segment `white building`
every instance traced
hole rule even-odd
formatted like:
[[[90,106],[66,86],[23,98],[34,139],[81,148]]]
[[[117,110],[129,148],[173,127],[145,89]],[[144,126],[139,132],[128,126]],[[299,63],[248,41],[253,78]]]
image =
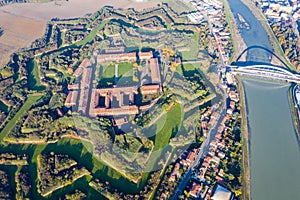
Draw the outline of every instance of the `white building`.
[[[233,197],[230,196],[232,196],[232,192],[220,185],[217,185],[217,187],[212,197],[210,198],[213,200],[229,200]]]

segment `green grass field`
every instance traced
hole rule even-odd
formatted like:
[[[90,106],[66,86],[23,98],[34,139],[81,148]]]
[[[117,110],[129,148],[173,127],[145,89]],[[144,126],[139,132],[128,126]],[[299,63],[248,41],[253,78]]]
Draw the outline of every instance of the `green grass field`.
[[[155,136],[155,144],[154,151],[161,149],[166,146],[167,146],[171,137],[175,130],[175,132],[180,129],[181,123],[184,113],[183,114],[182,108],[180,104],[176,104],[173,108],[166,113],[167,116],[166,119],[165,123],[163,127]],[[156,123],[159,123],[160,119],[158,119]]]
[[[102,73],[101,78],[110,79],[114,77],[115,73],[115,65],[111,65],[113,64],[106,66],[102,66],[103,68],[103,75]]]
[[[165,119],[165,122],[163,127],[152,137],[151,138],[154,142],[155,145],[147,166],[147,170],[151,171],[156,167],[157,167],[158,162],[164,155],[166,151],[172,151],[172,147],[169,144],[171,137],[175,135],[180,128],[182,123],[183,115],[184,115],[181,104],[177,104],[170,109],[165,115],[167,115],[160,118],[148,129],[145,131],[153,131],[157,130],[157,127],[161,126],[160,121],[161,118]]]
[[[38,64],[37,64],[36,60],[32,59],[31,58],[27,65],[28,69],[28,88],[31,90],[44,90],[45,88],[46,87],[42,85],[40,81],[39,70]]]
[[[24,104],[21,108],[16,114],[8,123],[2,131],[0,135],[0,141],[3,141],[3,138],[7,135],[20,119],[24,114],[27,110],[29,110],[32,105],[43,95],[41,94],[37,94],[39,95],[33,95],[29,96],[25,103]]]
[[[116,81],[115,78],[115,65],[113,64],[111,64],[107,66],[100,66],[100,80],[98,84],[99,87],[103,87],[112,86],[113,84],[117,84],[119,86],[127,86],[131,85],[135,83],[133,80],[133,65],[134,64],[125,62],[123,63],[119,63],[118,66],[118,77]],[[117,81],[117,83],[114,82]]]
[[[118,69],[118,71],[119,77],[124,76],[128,76],[132,77],[132,73],[133,65],[132,63],[120,63]]]

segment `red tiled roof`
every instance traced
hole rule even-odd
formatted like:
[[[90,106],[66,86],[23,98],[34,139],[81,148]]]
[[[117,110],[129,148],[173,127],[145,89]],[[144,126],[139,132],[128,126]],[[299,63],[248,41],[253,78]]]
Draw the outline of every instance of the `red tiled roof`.
[[[82,67],[86,67],[90,66],[90,62],[88,58],[85,58],[80,65]]]
[[[78,96],[78,91],[69,91],[68,95],[65,102],[65,106],[67,106],[67,107],[76,105],[77,100]]]
[[[153,58],[151,59],[150,60],[150,67],[151,75],[152,83],[156,83],[161,84],[160,70],[159,67],[158,60],[157,58]]]
[[[147,60],[152,58],[153,56],[153,55],[152,51],[148,52],[139,52],[138,56],[139,54],[139,59],[142,60]]]

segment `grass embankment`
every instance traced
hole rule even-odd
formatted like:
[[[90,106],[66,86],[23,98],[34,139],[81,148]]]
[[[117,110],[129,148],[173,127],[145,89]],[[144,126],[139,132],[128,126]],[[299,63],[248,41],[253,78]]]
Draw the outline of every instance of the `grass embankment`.
[[[88,43],[89,43],[96,37],[98,30],[102,29],[106,24],[110,22],[110,19],[106,19],[108,20],[105,20],[97,27],[90,31],[90,32],[87,37],[86,37],[82,40],[74,44],[77,46],[82,46],[87,44]]]
[[[5,127],[2,131],[0,135],[0,141],[3,141],[4,137],[8,134],[24,114],[27,110],[29,110],[32,105],[43,95],[38,93],[37,94],[31,95],[29,95],[29,96],[22,107],[21,108],[11,120],[9,120],[9,121]]]
[[[284,53],[282,48],[277,39],[272,29],[268,23],[266,16],[262,12],[259,8],[255,6],[255,2],[246,0],[241,0],[251,11],[255,17],[259,20],[262,25],[267,33],[272,46],[276,55],[278,55],[280,58],[284,63],[290,70],[294,71],[296,70],[294,66],[292,65],[287,57]]]
[[[300,139],[300,128],[299,119],[300,121],[299,117],[297,105],[295,105],[294,96],[294,92],[293,90],[295,86],[295,84],[292,84],[290,88],[289,89],[289,100],[292,113],[293,117],[294,127],[297,134],[297,137],[299,141]]]
[[[47,196],[47,199],[51,200],[52,199],[61,199],[62,197],[61,195],[63,190],[63,192],[64,194],[74,192],[74,190],[78,189],[85,193],[87,195],[85,199],[101,200],[105,200],[108,199],[94,189],[89,184],[93,176],[87,175],[76,180],[73,184],[66,186],[62,189],[54,191],[51,195]]]
[[[242,163],[241,169],[243,169],[242,173],[243,193],[243,199],[251,199],[250,180],[250,166],[249,147],[250,149],[249,142],[249,135],[248,128],[246,103],[246,99],[243,86],[241,81],[240,78],[237,78],[238,88],[239,93],[240,91],[240,109],[242,117],[241,129],[242,137],[242,143],[243,145],[242,150],[243,154]]]
[[[189,47],[189,51],[184,51],[180,52],[182,53],[182,57],[184,61],[195,60],[197,59],[199,51],[199,37],[200,37],[198,32],[195,31],[193,37],[193,42],[192,40]]]

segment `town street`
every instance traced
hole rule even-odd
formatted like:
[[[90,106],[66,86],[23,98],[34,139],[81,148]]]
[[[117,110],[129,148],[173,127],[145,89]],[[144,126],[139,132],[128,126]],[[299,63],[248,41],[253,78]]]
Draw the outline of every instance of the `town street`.
[[[194,170],[199,164],[201,158],[208,152],[210,143],[214,138],[221,123],[226,114],[226,102],[227,96],[225,92],[219,84],[216,86],[222,91],[224,99],[224,105],[221,112],[220,111],[220,115],[217,121],[213,127],[212,127],[207,135],[206,139],[204,141],[201,145],[194,160],[189,167],[184,175],[182,179],[178,185],[171,199],[174,200],[178,199],[178,198],[186,187],[188,183],[191,178],[192,173]]]

